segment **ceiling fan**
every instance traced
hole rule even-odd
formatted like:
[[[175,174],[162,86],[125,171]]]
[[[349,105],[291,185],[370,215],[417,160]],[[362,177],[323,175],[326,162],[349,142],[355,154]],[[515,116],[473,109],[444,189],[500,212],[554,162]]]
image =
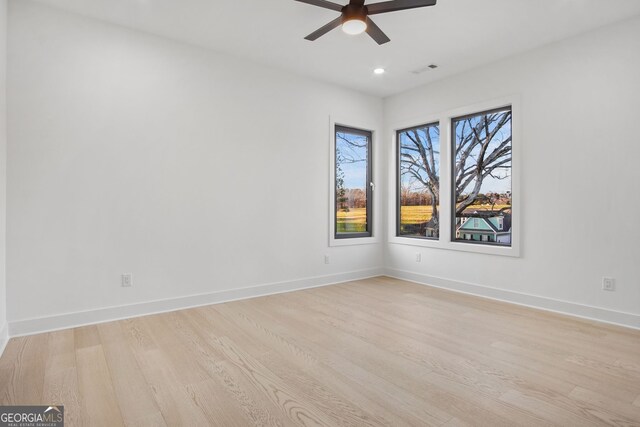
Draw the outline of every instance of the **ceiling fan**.
[[[304,39],[313,41],[337,27],[342,26],[343,31],[348,34],[359,34],[366,31],[379,45],[389,42],[390,40],[385,34],[368,16],[371,15],[421,7],[432,6],[436,4],[437,0],[394,0],[375,3],[365,6],[365,0],[350,0],[349,4],[344,6],[325,0],[295,0],[297,1],[341,12],[340,16],[307,36]]]

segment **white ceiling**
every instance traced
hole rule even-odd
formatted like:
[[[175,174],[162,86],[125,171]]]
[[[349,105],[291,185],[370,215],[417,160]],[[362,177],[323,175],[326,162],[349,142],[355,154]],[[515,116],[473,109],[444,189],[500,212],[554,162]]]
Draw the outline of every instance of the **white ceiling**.
[[[355,89],[359,91],[379,96],[386,96],[564,38],[640,14],[640,0],[439,0],[436,6],[377,15],[372,17],[392,41],[380,47],[365,34],[350,37],[337,29],[313,42],[305,41],[303,37],[338,16],[337,12],[289,0],[37,0],[43,3],[113,23],[190,43]],[[417,75],[410,72],[433,62],[440,67]],[[388,72],[382,76],[372,75],[374,67],[384,67]],[[344,5],[348,0],[333,0]]]

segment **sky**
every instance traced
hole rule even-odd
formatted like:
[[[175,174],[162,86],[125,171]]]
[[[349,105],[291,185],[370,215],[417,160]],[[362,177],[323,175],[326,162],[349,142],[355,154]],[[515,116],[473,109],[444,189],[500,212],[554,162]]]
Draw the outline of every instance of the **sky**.
[[[367,157],[366,137],[359,135],[340,132],[336,142],[336,148],[346,160],[340,164],[344,175],[344,188],[349,189],[359,188],[364,190],[367,184],[366,179]],[[494,175],[505,176],[505,179],[496,179],[489,176],[483,180],[481,193],[495,192],[504,193],[511,190],[510,167],[494,171]],[[490,144],[489,149],[497,146],[505,138],[511,134],[511,123],[508,122]],[[440,144],[438,131],[431,126],[430,131],[436,154],[437,169],[439,167],[439,158]],[[407,176],[403,176],[402,181],[403,186],[409,185],[411,181]],[[481,116],[471,119],[471,125],[475,124]],[[412,184],[412,188],[419,190],[420,184]],[[405,143],[406,137],[401,134],[401,143]],[[468,165],[473,163],[473,157],[466,161]],[[423,127],[418,131],[423,134],[427,128]],[[458,137],[460,128],[456,125],[456,132]],[[473,182],[466,189],[471,190]],[[473,151],[478,154],[479,147]]]
[[[505,168],[496,169],[492,175],[500,177],[505,177],[505,179],[498,179],[488,176],[483,180],[482,185],[481,193],[495,192],[496,193],[504,193],[511,190],[511,163],[507,163]],[[511,120],[509,120],[498,132],[489,145],[488,154],[503,141],[511,135]],[[456,142],[460,135],[462,121],[454,122],[456,125]],[[475,126],[483,116],[480,115],[470,119],[471,125]],[[471,156],[467,161],[467,165],[472,165],[475,161]],[[471,153],[478,154],[481,149],[478,147]],[[473,188],[473,182],[465,189],[469,191]],[[489,127],[490,133],[495,127]]]
[[[367,156],[366,139],[364,136],[341,133],[339,134],[352,142],[352,145],[340,138],[336,138],[336,147],[347,160],[340,165],[344,174],[344,188],[351,189],[359,188],[364,190],[366,188]],[[363,146],[361,149],[356,146]]]

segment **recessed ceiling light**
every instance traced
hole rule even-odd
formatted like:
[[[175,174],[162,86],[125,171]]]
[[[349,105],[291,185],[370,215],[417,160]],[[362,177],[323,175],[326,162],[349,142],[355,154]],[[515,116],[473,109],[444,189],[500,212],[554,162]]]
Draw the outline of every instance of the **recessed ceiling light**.
[[[383,74],[385,73],[385,69],[383,68],[376,68],[373,70],[374,74],[379,74],[377,75]]]

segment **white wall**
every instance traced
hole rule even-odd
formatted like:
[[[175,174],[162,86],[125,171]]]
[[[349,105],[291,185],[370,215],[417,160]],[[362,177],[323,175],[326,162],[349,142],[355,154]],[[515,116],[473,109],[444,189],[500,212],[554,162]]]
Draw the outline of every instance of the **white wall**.
[[[6,286],[5,252],[6,244],[5,224],[6,214],[6,149],[7,143],[6,120],[6,68],[7,50],[6,46],[7,28],[7,0],[0,0],[0,353],[1,355],[7,337]]]
[[[10,322],[80,311],[328,275],[325,281],[342,280],[347,272],[376,269],[382,265],[382,244],[328,249],[329,114],[360,122],[382,124],[382,100],[193,47],[72,15],[22,0],[10,2],[9,68],[8,225],[7,278]],[[134,287],[120,288],[120,273],[133,272]],[[325,253],[331,256],[331,264],[324,265]]]
[[[521,140],[514,143],[522,146],[522,257],[513,258],[391,244],[386,257],[392,274],[473,292],[527,302],[508,293],[513,292],[640,315],[640,230],[638,226],[640,171],[640,141],[638,137],[638,122],[640,115],[640,19],[636,19],[555,44],[398,95],[384,100],[387,132],[397,123],[415,119],[416,123],[439,112],[511,95],[521,97]],[[601,291],[601,276],[613,276],[616,280],[616,292]],[[507,293],[474,287],[473,284],[500,289]],[[553,304],[533,297],[532,304]],[[415,263],[415,255],[422,252],[423,263]]]

